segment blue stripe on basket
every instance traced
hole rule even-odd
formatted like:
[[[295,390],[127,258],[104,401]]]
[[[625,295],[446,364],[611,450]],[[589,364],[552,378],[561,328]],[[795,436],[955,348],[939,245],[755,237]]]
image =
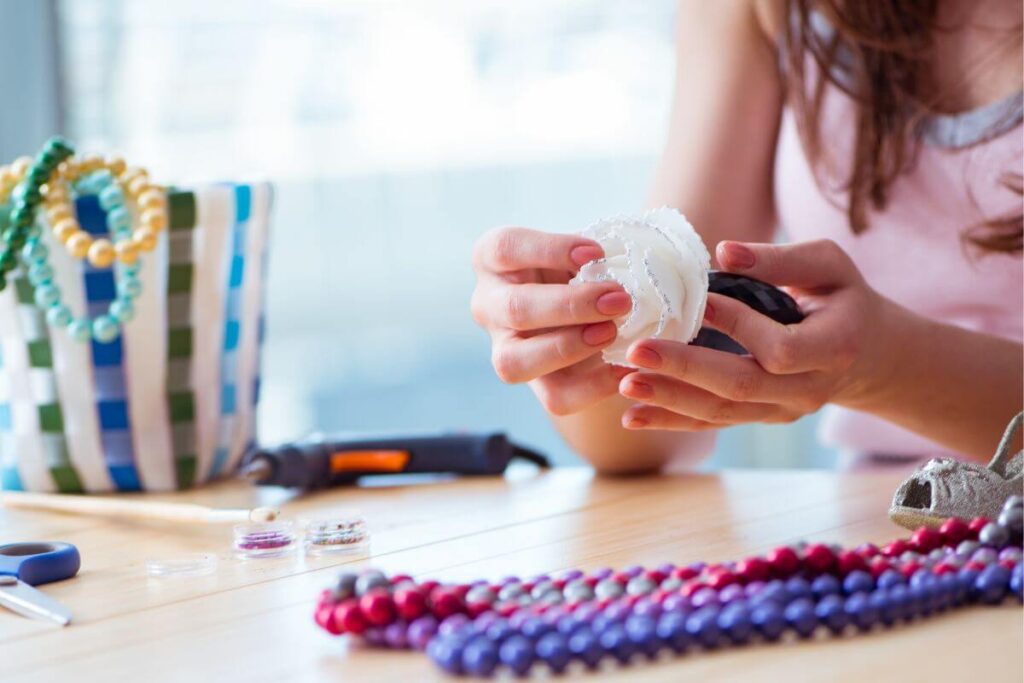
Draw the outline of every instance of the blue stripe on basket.
[[[20,475],[15,467],[5,467],[0,470],[0,489],[9,490],[24,490]]]
[[[103,381],[97,383],[96,407],[100,426],[104,456],[113,481],[120,491],[138,491],[142,489],[136,466],[127,401],[122,339],[118,338],[105,344],[94,341],[90,343],[94,373],[103,375]],[[98,270],[83,261],[83,277],[87,307],[91,315],[105,313],[110,302],[116,295],[114,272],[110,269]],[[107,234],[106,213],[100,208],[96,195],[76,199],[77,218],[83,229],[94,235]]]
[[[222,471],[229,457],[234,431],[231,427],[237,410],[236,389],[238,370],[236,357],[241,331],[242,286],[245,276],[245,253],[248,221],[251,214],[251,188],[247,185],[235,185],[234,189],[235,199],[235,222],[231,232],[231,261],[228,277],[224,310],[225,322],[220,368],[221,402],[221,428],[219,432],[219,439],[210,471],[211,478],[218,476]]]
[[[10,431],[12,427],[12,422],[10,408],[8,404],[0,404],[0,430],[6,431]]]

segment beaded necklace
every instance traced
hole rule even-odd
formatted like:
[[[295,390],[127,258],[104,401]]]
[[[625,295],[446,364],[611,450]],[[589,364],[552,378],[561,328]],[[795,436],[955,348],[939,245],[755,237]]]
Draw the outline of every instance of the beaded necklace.
[[[20,262],[32,287],[35,304],[46,312],[46,319],[51,326],[64,329],[72,338],[81,341],[111,342],[119,335],[121,326],[135,316],[135,300],[141,292],[139,277],[140,253],[152,251],[156,246],[159,233],[168,225],[166,192],[150,183],[147,171],[130,167],[120,158],[103,159],[97,156],[74,157],[72,147],[60,138],[52,138],[35,159],[21,158],[8,167],[0,167],[0,209],[10,200],[9,212],[0,210],[7,225],[0,237],[0,291],[6,286],[8,276]],[[76,318],[62,299],[62,292],[55,282],[49,247],[41,229],[44,224],[50,226],[53,241],[67,250],[74,259],[87,260],[94,269],[115,268],[117,294],[104,313],[91,319],[86,315]],[[105,212],[109,237],[91,235],[82,229],[75,215],[74,198],[96,195],[100,206]]]
[[[908,540],[898,539],[880,548],[868,543],[851,550],[817,543],[776,548],[764,556],[717,564],[663,565],[654,569],[631,567],[618,573],[608,568],[587,574],[575,569],[556,577],[542,576],[446,585],[433,581],[416,582],[404,575],[388,577],[376,570],[342,574],[333,587],[322,594],[314,616],[319,626],[333,634],[352,634],[377,647],[424,649],[431,660],[450,673],[486,676],[503,667],[521,676],[540,663],[556,674],[575,664],[592,669],[604,661],[625,662],[760,641],[775,642],[789,632],[806,639],[821,630],[836,634],[890,626],[976,603],[999,604],[1011,593],[1021,600],[1024,580],[1021,543],[1024,526],[1024,498],[1012,496],[997,521],[948,519],[937,530],[922,526]]]

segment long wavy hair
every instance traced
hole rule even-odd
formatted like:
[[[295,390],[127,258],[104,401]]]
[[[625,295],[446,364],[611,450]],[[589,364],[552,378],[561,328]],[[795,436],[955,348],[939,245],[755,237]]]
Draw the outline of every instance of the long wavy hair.
[[[943,93],[927,92],[923,82],[924,66],[930,58],[935,31],[948,30],[937,25],[938,0],[788,0],[784,36],[788,96],[797,116],[808,156],[814,163],[821,159],[822,141],[819,126],[825,86],[838,87],[857,104],[854,152],[843,189],[849,193],[847,216],[850,227],[857,235],[868,228],[868,209],[884,210],[892,182],[913,165],[926,116],[938,112]],[[979,225],[965,226],[963,240],[986,252],[1021,253],[1024,240],[1024,214],[997,217]],[[1024,196],[1024,184],[1021,173],[1008,170],[999,181],[1010,191]],[[812,28],[812,15],[817,14],[835,30],[825,34]],[[820,78],[807,73],[808,56],[813,60]],[[1017,26],[1018,40],[1023,31]]]

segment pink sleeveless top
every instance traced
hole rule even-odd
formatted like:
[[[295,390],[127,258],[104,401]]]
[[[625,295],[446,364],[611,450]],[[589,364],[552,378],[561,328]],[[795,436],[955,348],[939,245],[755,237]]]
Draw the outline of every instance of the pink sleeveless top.
[[[1020,173],[1024,162],[1024,132],[1021,125],[1021,95],[957,116],[938,116],[929,121],[915,167],[892,184],[885,211],[869,214],[869,229],[857,236],[850,230],[844,209],[848,197],[839,189],[847,176],[854,129],[854,107],[846,95],[833,86],[826,97],[822,117],[822,139],[827,141],[827,158],[812,171],[803,150],[793,112],[787,108],[783,115],[776,153],[774,179],[778,226],[787,242],[830,238],[850,255],[872,288],[905,307],[931,319],[1017,341],[1024,339],[1024,273],[1021,255],[970,253],[960,239],[965,228],[999,217],[1019,215],[1024,207],[1021,197],[998,182],[1006,172]],[[902,460],[935,457],[960,457],[925,438],[873,416],[835,406],[827,406],[818,433],[823,444],[840,449],[850,465],[850,457]]]

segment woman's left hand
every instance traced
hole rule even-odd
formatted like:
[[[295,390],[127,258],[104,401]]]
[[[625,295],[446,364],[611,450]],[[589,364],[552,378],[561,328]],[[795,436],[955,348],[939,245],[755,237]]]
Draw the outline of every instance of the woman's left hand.
[[[620,381],[620,394],[639,403],[626,410],[621,421],[625,428],[696,431],[749,422],[787,423],[819,409],[824,403],[837,402],[855,406],[866,399],[897,361],[899,308],[871,289],[846,253],[831,240],[784,245],[720,242],[716,255],[722,270],[744,274],[788,289],[807,316],[800,324],[782,325],[735,300],[720,295],[710,294],[704,324],[729,336],[748,349],[749,357],[668,341],[649,339],[635,343],[627,358],[643,370],[630,373]]]

